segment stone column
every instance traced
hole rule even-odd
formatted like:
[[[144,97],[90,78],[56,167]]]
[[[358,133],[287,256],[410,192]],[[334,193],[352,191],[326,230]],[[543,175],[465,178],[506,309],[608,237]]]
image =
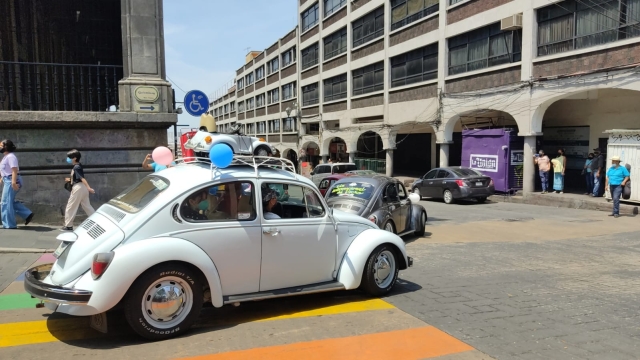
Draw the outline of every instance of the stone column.
[[[324,162],[325,164],[329,162],[328,161],[329,156],[327,155],[322,155],[323,164]]]
[[[124,77],[119,83],[120,112],[156,113],[168,113],[173,112],[173,97],[171,85],[166,79],[164,39],[163,20],[163,2],[159,0],[121,0],[121,7]]]
[[[449,158],[449,144],[447,143],[441,143],[440,146],[440,162],[439,167],[447,167],[449,163],[448,156]]]
[[[430,168],[436,168],[438,167],[437,160],[437,138],[435,133],[431,133],[431,153],[430,164]]]
[[[524,156],[523,173],[523,193],[525,196],[534,192],[535,188],[535,165],[533,159],[533,157],[536,152],[536,136],[524,136],[524,151],[523,158]]]
[[[349,162],[351,163],[355,163],[355,160],[356,152],[349,152]]]
[[[387,149],[386,152],[386,176],[393,176],[393,149]]]

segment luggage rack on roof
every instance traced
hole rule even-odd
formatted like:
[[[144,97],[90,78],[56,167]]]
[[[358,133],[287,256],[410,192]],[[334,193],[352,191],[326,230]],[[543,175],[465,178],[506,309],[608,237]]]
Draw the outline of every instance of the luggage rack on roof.
[[[282,169],[290,172],[296,175],[296,171],[294,163],[288,159],[275,157],[253,156],[234,155],[232,162],[227,168],[235,166],[249,166],[254,168],[256,177],[259,177],[258,168],[262,167],[266,167]],[[213,180],[214,177],[214,170],[220,169],[211,163],[210,159],[199,157],[186,157],[174,160],[176,163],[193,164],[201,163],[210,165]]]

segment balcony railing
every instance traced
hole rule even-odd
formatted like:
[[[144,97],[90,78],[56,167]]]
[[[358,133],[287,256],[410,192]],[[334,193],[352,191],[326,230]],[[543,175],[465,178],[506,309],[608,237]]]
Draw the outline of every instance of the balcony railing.
[[[123,67],[111,65],[89,65],[42,63],[14,62],[0,61],[0,110],[12,111],[108,111],[110,107],[119,105],[118,90],[118,82],[123,76]]]

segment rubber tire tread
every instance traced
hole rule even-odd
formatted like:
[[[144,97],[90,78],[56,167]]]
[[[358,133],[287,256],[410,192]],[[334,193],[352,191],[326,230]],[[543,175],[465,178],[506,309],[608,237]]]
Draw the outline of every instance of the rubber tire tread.
[[[360,289],[370,295],[377,297],[384,295],[391,291],[397,280],[399,269],[399,261],[396,247],[390,244],[382,244],[373,250],[366,262],[361,282]],[[379,254],[386,250],[390,251],[393,254],[396,266],[393,280],[387,288],[381,289],[376,283],[373,274],[373,270],[375,265],[375,261]]]

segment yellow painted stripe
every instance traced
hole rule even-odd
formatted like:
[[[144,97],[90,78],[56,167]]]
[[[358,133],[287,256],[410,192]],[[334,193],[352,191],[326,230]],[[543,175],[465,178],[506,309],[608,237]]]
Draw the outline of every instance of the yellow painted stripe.
[[[0,348],[51,342],[78,340],[108,336],[90,328],[88,318],[68,318],[37,321],[0,324]],[[261,318],[254,318],[249,321],[268,321],[339,314],[357,312],[394,309],[394,306],[380,299],[357,301],[342,304],[319,307],[313,310],[295,311],[289,314],[273,316],[265,313]],[[216,325],[214,324],[205,324],[205,327]],[[110,329],[111,332],[118,329]]]

